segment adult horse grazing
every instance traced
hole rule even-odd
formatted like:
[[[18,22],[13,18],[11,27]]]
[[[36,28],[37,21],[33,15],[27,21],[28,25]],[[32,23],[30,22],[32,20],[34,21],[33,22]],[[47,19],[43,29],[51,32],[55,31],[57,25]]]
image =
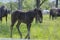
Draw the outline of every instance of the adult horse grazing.
[[[4,10],[5,6],[1,6],[0,9],[0,18],[1,22],[2,20],[1,16],[2,18],[2,14]]]
[[[51,9],[50,10],[50,18],[54,19],[55,18],[59,16],[60,16],[60,9],[58,8],[53,8]]]
[[[11,36],[10,37],[12,38],[12,30],[13,30],[13,27],[16,21],[18,21],[18,22],[16,26],[19,33],[22,39],[22,34],[21,31],[19,30],[19,26],[21,23],[25,23],[27,25],[27,30],[28,30],[28,32],[25,38],[27,38],[30,39],[30,28],[31,28],[31,24],[34,18],[35,17],[37,16],[40,19],[40,23],[42,23],[42,18],[44,18],[42,17],[42,13],[41,10],[38,9],[34,9],[35,10],[27,11],[27,12],[23,12],[19,10],[15,11],[11,14]],[[37,15],[38,15],[38,16]]]
[[[0,19],[2,22],[2,18],[5,17],[6,17],[6,23],[7,21],[7,16],[10,12],[11,11],[7,9],[3,9],[6,7],[2,6],[1,5],[0,12]]]

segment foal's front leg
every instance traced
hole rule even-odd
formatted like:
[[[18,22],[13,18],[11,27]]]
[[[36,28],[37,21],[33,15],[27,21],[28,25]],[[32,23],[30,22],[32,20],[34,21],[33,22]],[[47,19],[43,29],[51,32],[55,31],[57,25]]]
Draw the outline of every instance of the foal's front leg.
[[[27,28],[28,32],[25,38],[26,40],[27,36],[29,40],[30,38],[30,30],[31,24],[27,24]]]
[[[12,32],[14,24],[15,23],[11,24],[11,28],[10,26],[11,32],[10,36],[12,39]]]
[[[19,20],[16,26],[20,36],[21,36],[22,39],[22,34],[20,30],[19,31],[19,27],[21,23],[20,24]]]

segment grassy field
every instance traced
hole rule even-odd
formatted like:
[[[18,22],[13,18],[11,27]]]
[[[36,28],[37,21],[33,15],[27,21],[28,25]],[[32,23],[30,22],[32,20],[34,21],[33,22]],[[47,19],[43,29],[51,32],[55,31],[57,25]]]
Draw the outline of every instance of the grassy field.
[[[30,32],[31,36],[30,34],[31,39],[37,39],[50,40],[60,40],[60,20],[59,16],[56,20],[52,20],[50,19],[49,21],[49,15],[44,15],[43,19],[43,23],[42,24],[38,23],[34,23],[36,22],[34,20],[31,27],[31,34]],[[10,19],[11,21],[10,17],[9,15],[7,24],[6,26],[5,18],[3,18],[2,26],[0,21],[0,38],[9,38],[10,36]],[[20,29],[23,35],[23,38],[26,36],[27,32],[26,24],[22,23]],[[16,28],[16,25],[14,25],[13,34],[13,38],[20,38],[19,34]]]

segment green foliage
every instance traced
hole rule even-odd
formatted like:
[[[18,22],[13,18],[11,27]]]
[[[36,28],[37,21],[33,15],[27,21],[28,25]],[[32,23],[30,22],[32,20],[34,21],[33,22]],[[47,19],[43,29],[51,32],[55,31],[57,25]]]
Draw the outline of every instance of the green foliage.
[[[26,10],[24,9],[28,10],[36,8],[35,7],[35,0],[24,0],[23,3],[23,9]]]
[[[36,1],[34,0],[23,0],[22,3],[22,7],[24,11],[30,10],[36,8]],[[13,4],[12,5],[12,10],[17,10],[18,8],[18,3],[16,2],[11,2],[9,3],[6,3],[7,4],[4,3],[2,4],[6,4],[4,5],[9,9],[11,9],[10,4],[11,3]],[[48,0],[47,0],[42,4],[41,8],[44,9],[49,9],[50,7]],[[40,1],[42,2],[43,0]]]
[[[0,1],[0,6],[5,4],[1,2]]]
[[[6,8],[11,9],[10,4],[12,4],[11,7],[12,5],[12,10],[17,10],[18,7],[17,2],[9,2],[11,3],[7,3],[5,4]]]
[[[48,9],[49,11],[50,7],[49,1],[45,1],[42,5],[41,8],[44,9]]]

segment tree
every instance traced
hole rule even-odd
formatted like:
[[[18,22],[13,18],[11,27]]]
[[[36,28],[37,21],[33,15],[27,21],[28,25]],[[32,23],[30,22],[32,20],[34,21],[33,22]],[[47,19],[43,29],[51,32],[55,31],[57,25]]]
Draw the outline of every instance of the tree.
[[[39,8],[40,8],[40,0],[36,0],[36,7]]]
[[[21,10],[22,10],[22,4],[24,0],[18,0],[18,9]]]
[[[10,0],[10,6],[12,12],[12,2]]]
[[[35,8],[36,7],[35,0],[24,0],[23,3],[23,5],[22,6],[24,11],[27,11]]]
[[[39,0],[36,0],[36,7],[39,8],[40,8],[41,5],[46,1],[48,0],[41,0],[43,1]]]
[[[58,7],[58,0],[56,0],[56,7]]]
[[[47,0],[43,0],[41,3],[41,0],[36,0],[36,6],[39,10],[40,6]],[[38,17],[36,17],[36,24],[38,21]],[[37,16],[38,16],[38,15],[37,14]]]

